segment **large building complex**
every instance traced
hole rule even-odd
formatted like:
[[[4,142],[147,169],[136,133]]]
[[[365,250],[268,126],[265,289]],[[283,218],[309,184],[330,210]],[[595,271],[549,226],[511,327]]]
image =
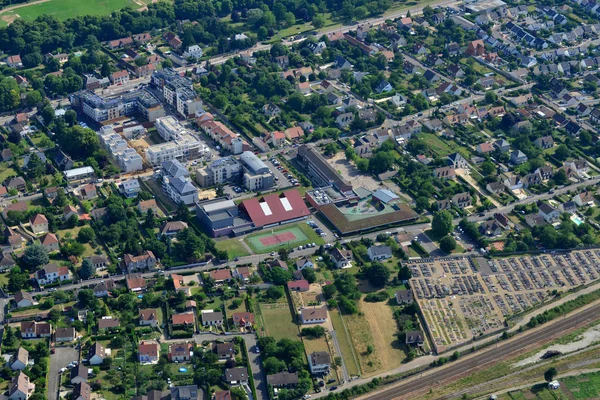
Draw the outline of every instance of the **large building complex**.
[[[275,193],[256,198],[247,199],[237,206],[232,200],[221,198],[204,201],[197,203],[197,216],[205,230],[213,237],[228,235],[237,236],[258,229],[276,226],[305,219],[310,213],[299,192],[295,188],[279,194]]]
[[[208,187],[223,184],[229,182],[235,182],[239,181],[242,169],[241,165],[234,157],[226,157],[215,160],[207,166],[196,171],[196,180],[201,187]]]
[[[348,193],[352,192],[352,184],[341,177],[337,172],[324,158],[314,146],[304,145],[298,149],[298,157],[305,166],[308,172],[310,178],[316,186],[333,186],[342,193]]]
[[[225,150],[233,154],[239,154],[250,149],[248,143],[222,123],[218,121],[214,121],[212,117],[204,116],[209,119],[198,118],[197,122],[198,126],[214,140]]]
[[[161,90],[164,97],[165,102],[174,107],[180,115],[186,118],[193,117],[198,113],[203,112],[202,103],[193,89],[192,80],[182,76],[176,71],[170,68],[165,69],[153,72],[151,80],[152,84]]]
[[[249,190],[254,191],[264,190],[272,188],[275,182],[274,177],[268,166],[253,153],[250,151],[246,151],[240,156],[240,160],[243,166],[243,181],[244,187]]]
[[[198,199],[198,189],[193,184],[189,177],[190,175],[189,171],[177,160],[163,162],[162,165],[163,189],[170,198],[176,203],[183,203],[187,205],[194,204]]]
[[[85,90],[70,95],[70,101],[73,107],[80,110],[82,113],[97,123],[102,123],[138,113],[145,119],[152,122],[161,117],[165,117],[165,111],[159,100],[146,90],[139,90],[121,95],[122,96],[111,98],[104,98],[90,91]]]
[[[107,125],[102,127],[98,133],[100,142],[117,162],[122,170],[129,173],[143,169],[143,161],[141,156],[133,149],[129,147],[126,141],[118,134],[114,130],[112,126]]]
[[[208,147],[174,118],[170,116],[168,117],[160,118],[156,120],[155,125],[160,136],[168,142],[151,146],[146,149],[146,158],[149,163],[155,166],[160,165],[166,161],[178,160],[182,161],[198,159],[202,157],[210,157],[210,151]]]

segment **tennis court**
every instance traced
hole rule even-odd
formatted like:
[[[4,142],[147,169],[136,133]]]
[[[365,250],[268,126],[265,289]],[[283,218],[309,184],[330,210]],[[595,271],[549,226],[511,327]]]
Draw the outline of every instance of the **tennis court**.
[[[298,226],[290,226],[271,231],[271,230],[255,235],[251,235],[245,239],[246,243],[250,246],[255,253],[263,253],[273,251],[275,251],[281,247],[300,245],[310,241],[307,235],[306,236]]]

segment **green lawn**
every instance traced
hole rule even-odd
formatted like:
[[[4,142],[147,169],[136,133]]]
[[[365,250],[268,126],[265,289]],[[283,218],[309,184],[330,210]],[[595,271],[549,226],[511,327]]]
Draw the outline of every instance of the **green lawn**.
[[[250,254],[246,248],[241,242],[239,238],[227,239],[229,240],[217,241],[215,243],[216,249],[220,251],[227,251],[230,260],[236,257],[242,257],[250,255]]]
[[[358,365],[356,364],[351,345],[350,339],[346,333],[344,329],[343,323],[340,315],[338,310],[329,310],[329,315],[334,328],[336,332],[336,334],[342,355],[349,375],[359,375],[360,371]]]
[[[434,154],[437,157],[444,157],[453,153],[457,152],[468,159],[470,159],[470,152],[468,149],[464,148],[453,142],[446,142],[441,139],[435,134],[422,132],[418,136],[418,138],[424,141]]]
[[[130,0],[88,0],[84,1],[78,0],[49,0],[42,3],[27,5],[4,13],[3,16],[12,19],[17,13],[20,18],[30,21],[34,20],[38,17],[44,15],[53,16],[60,20],[64,20],[70,18],[83,15],[108,15],[113,12],[129,6],[134,9],[140,8],[142,3],[148,3],[151,1],[145,0],[140,0],[136,1]],[[2,25],[6,25],[6,22],[3,18]]]
[[[259,254],[264,253],[268,253],[272,251],[276,251],[280,248],[285,246],[292,247],[300,246],[309,243],[315,243],[317,246],[326,242],[311,228],[307,224],[302,222],[297,224],[284,226],[273,230],[267,229],[248,236],[244,239],[254,253]],[[283,232],[291,232],[297,237],[295,239],[266,246],[259,240]]]
[[[593,373],[572,377],[560,378],[561,383],[567,387],[575,399],[595,399],[600,398],[600,373]]]
[[[277,340],[285,338],[300,340],[298,328],[295,322],[288,305],[286,301],[274,304],[257,304],[257,307],[260,307],[260,312],[262,316],[264,324],[264,335],[273,337]]]
[[[7,163],[0,163],[0,182],[4,182],[8,177],[13,176],[17,176],[16,172],[13,168],[8,166]]]

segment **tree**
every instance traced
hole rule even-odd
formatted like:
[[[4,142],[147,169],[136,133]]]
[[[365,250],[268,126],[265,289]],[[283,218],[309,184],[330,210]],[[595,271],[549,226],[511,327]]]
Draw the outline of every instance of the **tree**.
[[[313,268],[305,268],[302,270],[302,274],[305,279],[310,283],[312,284],[312,283],[316,282],[317,276],[316,278],[316,273]]]
[[[89,227],[85,227],[81,228],[78,234],[77,239],[80,243],[88,243],[94,240],[95,238],[95,233],[93,229]]]
[[[279,258],[283,261],[287,261],[289,258],[289,251],[287,248],[283,247],[278,250],[278,252]]]
[[[325,25],[326,21],[323,15],[318,14],[313,17],[312,22],[313,27],[317,29],[321,28]]]
[[[445,210],[441,210],[436,212],[435,212],[433,217],[432,224],[432,230],[434,234],[438,237],[442,237],[448,235],[453,229],[452,216],[449,211]]]
[[[98,301],[92,289],[83,289],[78,292],[77,298],[79,303],[82,308],[95,308],[98,302]]]
[[[495,103],[497,100],[497,94],[493,91],[487,91],[485,95],[485,99],[486,103],[491,104]]]
[[[32,91],[27,93],[25,98],[25,102],[28,107],[33,107],[41,103],[43,99],[43,98],[39,91],[38,90],[34,90]]]
[[[390,273],[389,269],[379,262],[374,262],[371,266],[367,271],[367,278],[371,284],[377,287],[384,287],[387,283],[390,277]]]
[[[144,224],[146,228],[152,229],[156,227],[157,223],[154,213],[152,209],[148,209],[147,214],[146,213]]]
[[[446,253],[450,253],[454,250],[456,249],[457,244],[455,239],[451,236],[445,236],[441,239],[440,244],[440,249]]]
[[[54,108],[49,104],[42,108],[40,113],[44,122],[44,124],[48,125],[53,121],[55,114]]]
[[[266,294],[266,296],[271,299],[275,300],[281,298],[284,294],[283,289],[279,286],[271,286],[267,289]]]
[[[46,250],[40,243],[35,243],[30,246],[26,248],[22,257],[23,263],[31,269],[37,268],[39,266],[47,264],[49,260],[48,254]]]
[[[81,268],[79,272],[79,276],[83,279],[88,279],[95,275],[95,268],[93,264],[91,262],[89,258],[86,258],[82,263],[82,264]]]
[[[571,150],[564,144],[560,144],[557,148],[554,154],[555,158],[556,158],[560,161],[564,161],[568,159],[571,155]]]
[[[557,373],[557,371],[555,367],[551,367],[544,373],[544,377],[547,382],[551,382],[556,377]]]

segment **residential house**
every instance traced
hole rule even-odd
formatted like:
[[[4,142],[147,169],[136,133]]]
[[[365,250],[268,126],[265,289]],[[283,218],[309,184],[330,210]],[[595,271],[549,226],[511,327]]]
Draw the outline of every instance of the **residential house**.
[[[255,320],[254,314],[249,312],[240,312],[236,313],[233,313],[232,316],[233,325],[239,328],[251,328],[254,326]]]
[[[279,131],[275,131],[268,134],[268,135],[265,141],[265,142],[270,144],[275,147],[282,147],[286,142],[286,138],[284,132]]]
[[[8,56],[5,61],[8,66],[12,68],[19,68],[23,66],[22,61],[20,55],[14,55],[12,56]]]
[[[463,209],[471,206],[472,204],[472,198],[468,192],[462,192],[464,193],[459,193],[453,196],[452,199],[452,204],[457,207],[461,209]]]
[[[510,153],[510,161],[515,165],[519,165],[524,163],[528,161],[527,157],[523,152],[519,150],[516,150]]]
[[[327,321],[327,316],[328,312],[326,307],[311,307],[309,308],[304,308],[300,310],[300,323],[304,325],[307,324],[319,324]]]
[[[552,137],[553,136],[546,136],[538,138],[533,142],[535,144],[534,145],[543,149],[548,149],[553,147],[554,145],[554,141]]]
[[[48,232],[48,221],[44,214],[37,214],[30,218],[30,226],[32,231],[36,234],[41,234],[47,232]]]
[[[213,352],[218,356],[219,360],[235,359],[235,348],[233,342],[225,342],[223,343],[215,343],[213,347]]]
[[[454,179],[455,177],[455,169],[451,167],[440,167],[433,170],[433,176],[439,179]]]
[[[353,254],[351,250],[344,249],[340,249],[335,247],[330,251],[330,255],[337,269],[344,268],[350,268],[352,265]]]
[[[558,208],[561,212],[562,213],[574,214],[577,210],[577,204],[573,201],[567,201],[567,202],[560,204]]]
[[[336,124],[340,129],[344,129],[346,128],[353,122],[354,118],[354,114],[349,112],[347,113],[343,113],[337,116],[335,120]]]
[[[139,315],[138,322],[140,326],[147,326],[158,327],[159,322],[158,317],[158,311],[155,309],[139,309]]]
[[[248,282],[252,274],[249,267],[237,267],[237,268],[233,270],[233,276],[238,279],[242,280],[244,282]]]
[[[296,269],[298,270],[302,270],[306,268],[314,268],[314,265],[309,257],[305,256],[298,258],[295,263],[296,265]]]
[[[300,279],[300,280],[291,281],[287,283],[288,290],[290,291],[305,292],[309,290],[310,289],[310,285],[308,281],[304,279]]]
[[[136,256],[129,254],[125,254],[123,258],[123,263],[126,269],[129,273],[140,270],[150,270],[156,268],[157,260],[152,251],[146,250],[140,256]]]
[[[405,343],[408,346],[416,346],[420,347],[424,345],[424,336],[422,331],[408,331],[410,332],[406,332]]]
[[[20,290],[14,294],[14,301],[17,307],[18,308],[34,306],[34,301],[33,297],[31,293]]]
[[[160,353],[160,346],[156,343],[144,342],[142,341],[138,346],[138,361],[141,363],[153,363],[158,361]]]
[[[71,327],[57,327],[55,330],[54,335],[56,343],[57,342],[67,342],[75,340],[76,336],[75,328]]]
[[[523,188],[523,183],[521,179],[517,176],[513,176],[506,178],[503,182],[505,187],[511,191],[518,190]]]
[[[103,345],[96,341],[90,348],[88,352],[88,361],[90,365],[101,365],[105,359],[108,355],[107,351]]]
[[[171,318],[171,322],[174,328],[175,327],[195,327],[195,316],[194,312],[185,312],[183,313],[173,314]]]
[[[270,103],[263,105],[263,113],[268,117],[275,117],[279,115],[281,111],[277,106],[271,103]]]
[[[147,286],[146,280],[143,278],[141,274],[130,274],[126,276],[126,285],[129,291],[134,292],[134,293],[138,292],[142,292],[146,290]]]
[[[298,377],[298,372],[291,373],[287,371],[285,371],[274,374],[267,375],[267,384],[275,388],[292,388],[298,385],[299,380]]]
[[[11,357],[8,364],[13,371],[20,370],[24,370],[28,366],[29,360],[29,352],[25,349],[23,347],[19,347],[18,349]]]
[[[236,367],[234,368],[229,368],[225,369],[224,378],[225,382],[229,383],[231,385],[246,385],[248,382],[248,371],[246,367]]]
[[[538,205],[538,213],[547,223],[551,223],[557,220],[560,216],[560,211],[556,208],[550,205],[549,203],[544,202]]]
[[[93,289],[93,291],[96,297],[107,297],[109,293],[114,287],[114,282],[111,278],[106,280],[101,280],[100,283],[96,284]]]
[[[9,245],[10,249],[14,250],[21,249],[26,241],[23,236],[18,233],[11,228],[7,226],[4,231],[4,236],[5,242]]]
[[[368,248],[367,253],[368,256],[371,261],[379,261],[391,258],[393,256],[391,247],[389,246],[381,245],[377,246],[373,245]]]
[[[585,191],[587,192],[582,192],[573,197],[573,200],[578,207],[587,206],[591,206],[595,205],[595,197],[592,191]]]
[[[17,375],[13,377],[8,386],[8,400],[25,400],[29,399],[35,390],[35,384],[31,382],[29,377],[21,370]]]
[[[384,93],[392,91],[393,89],[392,85],[387,81],[385,80],[383,80],[379,82],[376,87],[375,90],[377,93]]]
[[[210,326],[222,326],[223,324],[223,316],[222,312],[218,311],[216,312],[212,310],[205,310],[201,312],[202,325],[205,327]]]
[[[483,142],[485,143],[478,144],[476,148],[476,151],[477,153],[482,155],[490,153],[494,151],[494,147],[492,143],[488,142]]]
[[[176,236],[180,232],[186,229],[189,227],[187,223],[182,221],[165,221],[159,229],[159,236],[166,236],[171,237]]]
[[[461,155],[459,153],[455,153],[450,155],[446,158],[448,163],[451,167],[455,169],[462,168],[464,169],[468,167],[468,163],[466,159]]]
[[[232,278],[231,270],[227,268],[225,268],[221,269],[211,270],[209,273],[210,277],[216,282],[214,283],[220,284],[225,282],[229,282]]]
[[[473,56],[480,56],[484,55],[485,50],[485,46],[483,40],[479,39],[469,42],[469,43],[466,50],[466,53]]]
[[[71,369],[69,376],[70,374],[70,383],[74,385],[84,382],[87,382],[88,378],[88,368],[82,364],[80,364]]]
[[[502,226],[495,220],[487,220],[489,221],[485,221],[480,224],[479,229],[480,233],[489,237],[494,237],[498,236],[502,234],[503,230]]]
[[[138,208],[139,212],[143,215],[147,214],[148,210],[152,210],[156,216],[159,212],[159,208],[157,204],[155,199],[149,199],[151,200],[140,201],[138,204]]]
[[[397,304],[400,305],[406,304],[410,304],[414,302],[414,296],[412,290],[408,289],[402,289],[404,290],[400,290],[395,293],[395,299]]]
[[[111,74],[110,76],[110,80],[113,84],[114,85],[123,85],[129,82],[129,72],[126,70],[120,70],[122,71],[117,71]]]
[[[308,358],[309,364],[309,368],[312,375],[326,375],[329,373],[331,360],[329,352],[321,351],[317,351],[319,352],[314,352],[310,354]]]
[[[114,330],[117,328],[119,328],[120,324],[119,318],[114,318],[111,316],[103,316],[97,320],[97,325],[99,333],[100,332],[105,332]]]
[[[510,143],[507,141],[503,139],[497,139],[493,144],[495,149],[501,153],[506,153],[510,151]]]
[[[190,361],[192,357],[193,353],[193,343],[173,343],[168,345],[168,360],[171,362],[181,362]]]
[[[66,221],[73,216],[79,217],[79,214],[77,208],[69,204],[70,205],[66,205],[63,209],[63,220]]]
[[[542,181],[545,181],[552,178],[554,175],[554,171],[552,167],[550,166],[544,166],[537,169],[536,169],[535,173],[537,173],[542,177]]]

